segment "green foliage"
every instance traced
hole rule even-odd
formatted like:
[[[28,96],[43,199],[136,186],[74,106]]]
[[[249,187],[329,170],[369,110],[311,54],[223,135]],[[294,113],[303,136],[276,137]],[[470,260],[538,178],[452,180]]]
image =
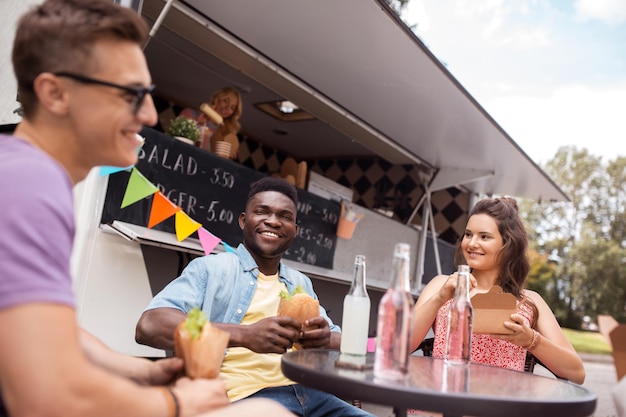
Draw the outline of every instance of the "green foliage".
[[[626,321],[626,157],[619,157],[605,163],[598,157],[589,154],[587,150],[573,147],[563,147],[557,151],[555,157],[542,168],[571,197],[571,202],[546,202],[520,201],[520,211],[525,219],[529,233],[531,266],[527,287],[540,293],[553,310],[562,327],[580,328],[581,316],[588,315],[594,320],[599,314],[610,314],[619,321]],[[552,267],[547,255],[555,260]]]
[[[609,238],[614,241],[622,244],[622,248],[626,239],[626,212],[623,208],[626,204],[626,157],[623,156],[609,162],[607,167],[608,181],[606,187],[607,200],[610,208],[606,213],[610,224],[608,232]]]
[[[402,14],[408,5],[409,0],[385,0],[385,1],[393,11],[413,33],[417,36],[416,31],[417,27],[417,23],[411,24],[402,19]]]
[[[196,121],[187,118],[182,116],[179,116],[174,119],[171,122],[167,133],[172,136],[177,136],[187,138],[194,142],[198,142],[201,138],[200,133]]]
[[[584,308],[585,313],[594,318],[601,313],[611,315],[621,322],[626,321],[626,315],[624,310],[626,291],[624,287],[626,283],[626,269],[624,262],[626,251],[613,241],[602,238],[597,239],[592,236],[585,235],[572,249],[572,256],[579,265],[575,273],[579,274],[579,278],[581,288],[579,302]]]
[[[405,9],[408,4],[409,0],[385,0],[386,3],[393,9],[396,14],[400,15],[403,10]]]
[[[554,273],[554,265],[550,264],[548,260],[548,256],[545,254],[538,253],[537,250],[531,248],[528,253],[530,264],[530,270],[527,284],[527,288],[537,292],[546,300],[550,298],[549,293],[550,283],[553,279]]]
[[[559,321],[564,321],[567,315],[568,306],[561,298],[558,289],[558,282],[556,272],[556,266],[555,262],[549,260],[549,256],[544,253],[540,253],[536,250],[531,248],[528,253],[531,267],[526,285],[527,288],[540,294],[545,301],[549,305]]]
[[[563,328],[565,335],[578,353],[588,353],[607,354],[611,354],[611,348],[603,336],[597,332],[581,331]]]

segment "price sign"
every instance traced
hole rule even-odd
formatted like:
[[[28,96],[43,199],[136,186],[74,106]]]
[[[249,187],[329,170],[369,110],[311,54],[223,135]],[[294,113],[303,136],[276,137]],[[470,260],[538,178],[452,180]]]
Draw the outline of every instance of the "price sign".
[[[237,163],[177,140],[152,129],[146,128],[141,132],[146,141],[139,155],[137,169],[150,181],[172,202],[178,206],[193,219],[201,223],[203,227],[232,246],[237,246],[242,240],[242,232],[238,224],[239,214],[244,210],[251,183],[261,178],[264,174]],[[336,242],[336,227],[340,211],[339,204],[298,189],[298,200],[297,215],[299,228],[298,235],[284,258],[332,269]],[[118,220],[147,227],[152,198],[146,198],[123,209],[119,208],[129,179],[128,171],[110,175],[101,223],[107,223]],[[171,218],[157,225],[154,229],[175,233],[174,220]]]

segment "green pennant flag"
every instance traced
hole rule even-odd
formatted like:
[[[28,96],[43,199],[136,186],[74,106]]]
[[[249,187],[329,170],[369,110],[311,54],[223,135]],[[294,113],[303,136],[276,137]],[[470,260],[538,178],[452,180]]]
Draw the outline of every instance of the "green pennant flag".
[[[125,192],[121,206],[122,209],[158,191],[158,188],[148,180],[135,168],[133,167]]]

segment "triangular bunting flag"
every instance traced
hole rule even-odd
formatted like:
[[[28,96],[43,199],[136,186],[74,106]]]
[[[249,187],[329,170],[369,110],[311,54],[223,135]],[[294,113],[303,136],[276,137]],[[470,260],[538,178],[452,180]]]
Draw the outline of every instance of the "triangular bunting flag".
[[[200,242],[203,248],[206,255],[209,255],[213,250],[222,240],[206,230],[205,228],[201,227],[198,231]]]
[[[154,195],[151,208],[148,225],[148,228],[151,228],[165,220],[175,214],[176,212],[181,210],[181,208],[172,203],[161,191],[157,191]]]
[[[116,173],[121,171],[128,170],[134,166],[132,164],[131,166],[125,167],[104,166],[100,166],[99,176],[105,176]]]
[[[176,212],[175,223],[176,234],[179,242],[188,237],[202,226],[201,224],[190,218],[187,214],[181,210]]]
[[[237,253],[236,250],[226,243],[227,242],[222,241],[221,243],[222,243],[226,251],[226,252]]]
[[[122,171],[128,170],[134,167],[134,165],[130,165],[126,167],[108,166],[101,166],[99,176],[105,176],[116,173]],[[136,134],[136,138],[139,144],[136,149],[138,155],[140,151],[145,142],[145,138],[143,138],[140,134]]]
[[[158,188],[148,180],[135,168],[133,167],[121,206],[122,209],[158,191]]]

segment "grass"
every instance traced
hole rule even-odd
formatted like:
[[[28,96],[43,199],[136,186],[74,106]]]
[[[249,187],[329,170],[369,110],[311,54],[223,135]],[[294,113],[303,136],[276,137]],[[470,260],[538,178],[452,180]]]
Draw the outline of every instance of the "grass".
[[[563,331],[578,353],[611,354],[611,348],[603,336],[597,332],[572,330],[573,329],[562,328]]]

